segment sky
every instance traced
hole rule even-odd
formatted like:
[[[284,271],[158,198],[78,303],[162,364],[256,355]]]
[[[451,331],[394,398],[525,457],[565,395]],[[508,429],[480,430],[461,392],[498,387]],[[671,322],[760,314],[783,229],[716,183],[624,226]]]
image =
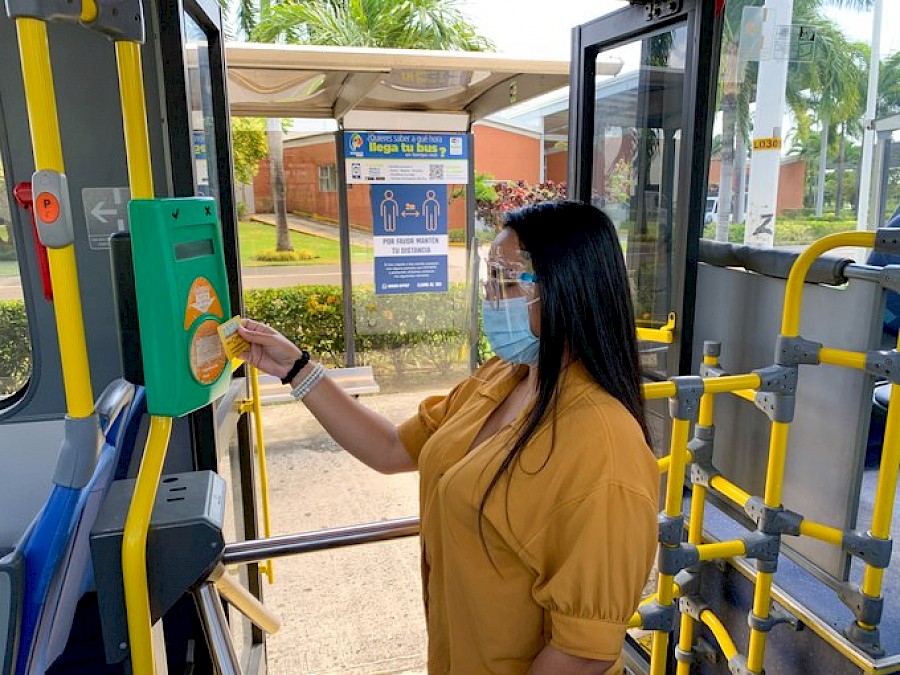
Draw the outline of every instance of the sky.
[[[557,0],[549,11],[547,0],[518,0],[514,3],[495,0],[458,0],[458,6],[472,21],[483,35],[491,39],[500,51],[537,58],[569,58],[572,27],[624,7],[624,0]],[[872,12],[858,13],[854,11],[827,9],[828,15],[839,23],[851,39],[867,42],[871,40]],[[888,26],[900,26],[900,0],[884,0],[882,50],[884,54],[900,51],[900,32],[888,30]]]

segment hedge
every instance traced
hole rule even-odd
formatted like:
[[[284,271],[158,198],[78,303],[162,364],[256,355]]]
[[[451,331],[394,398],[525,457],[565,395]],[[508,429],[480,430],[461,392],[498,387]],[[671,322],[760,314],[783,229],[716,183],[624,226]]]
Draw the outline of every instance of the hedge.
[[[381,375],[390,374],[400,376],[413,369],[444,373],[465,360],[464,351],[467,333],[466,314],[467,303],[464,284],[451,284],[449,292],[394,295],[375,295],[370,285],[354,289],[353,300],[356,323],[356,348],[359,362],[372,365]],[[327,363],[342,366],[345,362],[345,347],[343,333],[343,296],[339,286],[299,286],[279,289],[255,289],[244,291],[245,315],[261,320],[280,331],[294,343],[303,345]]]
[[[13,300],[11,301],[0,301],[0,397],[14,393],[23,387],[29,377],[31,369],[31,349],[26,314],[23,300]]]
[[[777,219],[774,241],[775,245],[798,245],[809,244],[825,236],[836,233],[856,230],[856,221],[808,218],[801,220]],[[729,242],[738,244],[743,243],[745,225],[741,223],[729,225]],[[711,239],[715,238],[716,222],[705,225],[703,237]]]
[[[372,365],[378,376],[403,376],[413,371],[443,374],[466,363],[467,303],[464,284],[451,284],[449,292],[376,296],[371,286],[355,288],[353,296],[356,319],[356,348],[359,363]],[[245,315],[266,322],[297,344],[302,344],[328,365],[341,366],[345,364],[341,288],[337,286],[300,286],[276,289],[251,289],[244,292]],[[0,301],[0,396],[13,393],[24,385],[31,370],[31,354],[24,303],[20,301]]]

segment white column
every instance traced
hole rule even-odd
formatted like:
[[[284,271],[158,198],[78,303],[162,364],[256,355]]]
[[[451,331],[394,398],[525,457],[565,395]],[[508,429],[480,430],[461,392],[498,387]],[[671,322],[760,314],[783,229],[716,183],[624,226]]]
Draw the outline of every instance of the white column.
[[[869,230],[869,212],[873,163],[873,151],[876,138],[872,125],[876,115],[878,92],[880,61],[880,49],[883,7],[883,0],[876,0],[874,7],[871,52],[871,59],[867,92],[867,102],[864,120],[864,135],[862,147],[862,153],[859,170],[859,188],[857,214],[857,230]]]
[[[785,100],[788,67],[789,49],[779,50],[772,45],[764,45],[765,58],[760,61],[757,88],[757,95],[750,166],[749,201],[744,240],[745,244],[764,247],[773,247],[776,221],[776,210],[779,181]],[[779,27],[792,24],[793,0],[766,0],[765,7],[766,35],[774,39],[778,38]]]

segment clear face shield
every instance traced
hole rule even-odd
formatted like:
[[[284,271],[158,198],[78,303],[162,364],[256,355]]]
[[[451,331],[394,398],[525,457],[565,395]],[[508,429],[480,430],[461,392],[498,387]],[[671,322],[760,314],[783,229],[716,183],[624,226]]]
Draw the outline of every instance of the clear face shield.
[[[536,303],[540,298],[537,280],[529,255],[517,247],[517,241],[513,242],[507,237],[498,237],[485,257],[482,268],[482,323],[485,335],[494,353],[509,362],[534,365],[537,361],[539,339],[532,330],[532,324],[537,325],[538,319]]]

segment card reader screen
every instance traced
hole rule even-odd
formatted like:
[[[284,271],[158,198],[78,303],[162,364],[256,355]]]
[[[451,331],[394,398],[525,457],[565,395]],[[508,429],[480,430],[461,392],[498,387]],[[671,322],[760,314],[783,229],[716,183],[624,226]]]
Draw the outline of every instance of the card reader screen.
[[[200,240],[175,244],[175,260],[187,260],[213,254],[214,250],[213,240],[209,239]]]

